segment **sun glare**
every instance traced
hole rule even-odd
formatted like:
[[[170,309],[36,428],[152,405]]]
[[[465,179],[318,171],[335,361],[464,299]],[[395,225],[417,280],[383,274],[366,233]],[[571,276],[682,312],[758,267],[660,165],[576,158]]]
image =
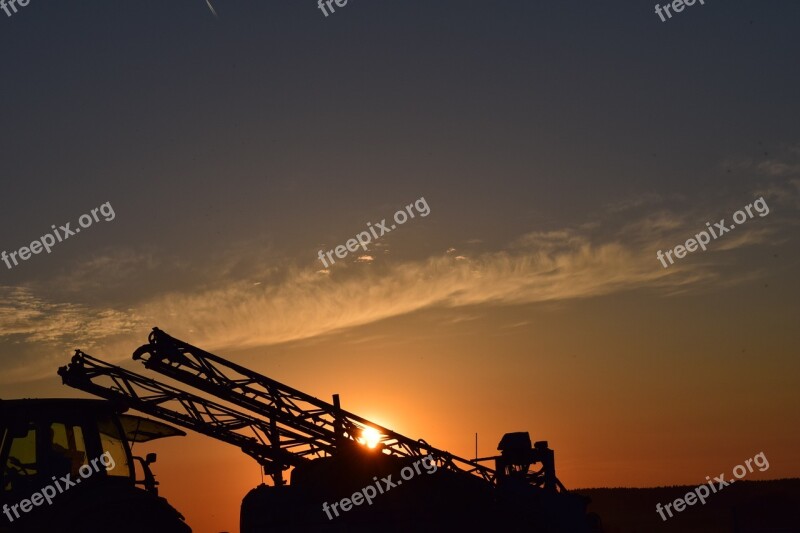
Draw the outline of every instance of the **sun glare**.
[[[369,448],[375,448],[380,441],[381,437],[381,433],[377,430],[371,427],[366,427],[362,429],[362,437],[361,441]]]

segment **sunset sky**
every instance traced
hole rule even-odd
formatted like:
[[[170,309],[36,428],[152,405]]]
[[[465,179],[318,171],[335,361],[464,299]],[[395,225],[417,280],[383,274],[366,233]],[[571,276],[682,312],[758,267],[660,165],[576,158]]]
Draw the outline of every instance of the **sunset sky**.
[[[115,214],[10,269],[0,261],[0,397],[89,397],[62,385],[56,371],[77,349],[144,373],[130,356],[154,327],[325,400],[340,393],[343,407],[408,436],[471,458],[477,431],[480,456],[493,455],[504,432],[527,431],[555,449],[559,478],[568,487],[694,485],[764,451],[771,468],[748,479],[800,477],[799,239],[800,235],[800,45],[797,1],[704,1],[661,23],[651,3],[353,0],[326,18],[313,0],[279,2],[212,0],[217,18],[203,0],[120,2],[32,2],[9,18],[0,10],[0,250],[10,253],[109,201]],[[164,494],[198,533],[237,531],[240,499],[262,480],[256,463],[237,449],[196,434],[147,445],[160,456],[154,468]],[[423,196],[430,209],[326,270],[318,257]],[[760,198],[769,208],[665,269],[655,254],[675,247]]]

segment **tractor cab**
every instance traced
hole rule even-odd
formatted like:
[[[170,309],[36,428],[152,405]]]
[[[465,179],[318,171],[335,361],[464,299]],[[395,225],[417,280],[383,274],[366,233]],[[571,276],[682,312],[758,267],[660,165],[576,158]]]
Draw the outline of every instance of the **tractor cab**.
[[[0,400],[0,532],[55,531],[140,531],[189,532],[182,516],[158,495],[156,482],[149,465],[156,461],[155,453],[143,458],[131,455],[132,444],[170,436],[184,436],[184,432],[167,424],[124,413],[125,409],[104,400],[60,399]],[[136,461],[140,466],[142,480],[136,478]]]

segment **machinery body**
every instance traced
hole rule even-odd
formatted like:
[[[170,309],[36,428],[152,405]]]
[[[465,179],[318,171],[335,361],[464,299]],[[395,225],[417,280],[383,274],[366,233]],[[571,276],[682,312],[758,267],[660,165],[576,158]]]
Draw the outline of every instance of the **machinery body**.
[[[131,442],[141,442],[173,435],[186,435],[182,431],[159,422],[123,413],[125,409],[103,400],[60,399],[21,399],[17,400],[0,400],[0,472],[0,533],[57,531],[66,533],[137,532],[191,533],[180,514],[157,494],[157,484],[148,465],[155,461],[155,453],[146,458],[134,457],[131,452]],[[142,482],[135,479],[134,461],[138,461],[144,473]],[[41,491],[50,485],[53,496],[46,501],[41,496]]]
[[[589,499],[576,494],[544,490],[511,477],[498,486],[469,473],[443,469],[411,475],[413,458],[399,458],[366,449],[353,447],[332,457],[317,459],[292,471],[291,483],[281,486],[262,485],[252,490],[243,500],[241,511],[241,533],[279,532],[290,533],[299,531],[341,533],[366,533],[378,530],[396,533],[455,531],[581,533],[599,531],[586,511]],[[331,512],[330,505],[346,498],[355,502],[357,497],[361,500],[358,506],[353,505],[348,511]],[[379,485],[385,490],[368,501],[355,495],[364,493],[365,488]],[[402,475],[404,468],[410,475]]]
[[[514,531],[558,533],[601,532],[598,519],[585,513],[590,499],[568,492],[556,477],[553,451],[542,441],[532,446],[528,433],[510,433],[502,438],[499,456],[470,460],[431,446],[422,439],[412,439],[341,408],[338,396],[327,402],[172,337],[155,327],[147,343],[132,354],[149,369],[205,394],[199,394],[130,371],[77,351],[70,364],[58,370],[64,384],[236,446],[257,461],[273,482],[253,489],[243,500],[240,518],[240,533],[294,532],[441,531]],[[372,499],[347,510],[343,500],[370,486],[377,488],[388,475],[397,483]],[[411,478],[400,474],[423,460],[435,466],[435,472],[417,472]],[[343,511],[338,517],[326,513],[324,505],[339,502]],[[370,430],[380,438],[371,449],[363,438]],[[542,466],[537,472],[529,469],[534,463]],[[493,460],[495,469],[481,463]],[[286,472],[292,475],[287,485]]]

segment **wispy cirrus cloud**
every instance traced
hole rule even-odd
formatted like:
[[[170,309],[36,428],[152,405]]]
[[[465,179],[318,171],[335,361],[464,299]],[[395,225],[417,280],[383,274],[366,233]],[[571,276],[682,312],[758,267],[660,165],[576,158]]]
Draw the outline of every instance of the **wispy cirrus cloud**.
[[[75,344],[95,346],[98,339],[104,339],[117,334],[133,331],[141,325],[134,312],[97,308],[81,304],[52,302],[34,294],[31,288],[0,286],[0,297],[3,302],[0,306],[0,337],[6,340],[16,338],[30,342],[48,344]]]
[[[631,251],[618,244],[594,246],[578,237],[563,246],[523,253],[487,253],[463,260],[444,256],[433,257],[428,260],[384,265],[379,269],[360,268],[356,275],[351,271],[335,271],[326,276],[300,271],[294,272],[278,285],[255,288],[242,283],[233,283],[223,288],[195,294],[168,294],[140,308],[144,316],[160,318],[159,323],[177,332],[192,332],[193,338],[208,347],[247,347],[296,340],[357,326],[431,307],[457,307],[480,304],[496,305],[526,303],[599,295],[652,283],[667,283],[666,278],[686,276],[664,272],[635,258]]]
[[[154,324],[209,349],[254,347],[302,339],[347,329],[432,307],[457,308],[466,306],[519,304],[595,296],[643,286],[679,286],[698,281],[705,275],[677,270],[665,272],[623,243],[592,244],[588,238],[571,231],[526,234],[509,251],[485,252],[471,257],[443,254],[420,261],[353,263],[321,275],[311,268],[289,268],[278,278],[255,285],[251,278],[220,281],[211,288],[177,291],[146,298],[123,309],[105,308],[83,304],[49,301],[28,287],[2,287],[4,305],[0,309],[0,340],[7,345],[17,343],[37,344],[52,353],[68,353],[74,347],[95,348],[113,359],[126,357]],[[32,375],[52,373],[52,367],[36,364],[28,367]]]
[[[108,308],[47,300],[30,287],[2,287],[3,305],[0,309],[0,341],[6,345],[17,343],[37,344],[52,352],[68,353],[73,347],[94,348],[108,353],[107,357],[126,357],[135,346],[141,343],[150,326],[156,325],[209,349],[254,347],[314,337],[437,306],[451,308],[483,304],[490,305],[516,304],[595,296],[639,286],[688,283],[699,275],[662,271],[623,243],[592,244],[588,238],[571,231],[548,233],[531,233],[521,238],[510,251],[486,252],[470,257],[444,254],[418,261],[377,260],[367,264],[356,261],[322,275],[311,268],[288,268],[278,276],[264,276],[267,281],[254,285],[253,277],[220,280],[211,287],[178,291],[147,297],[122,309]],[[52,368],[31,366],[31,374],[52,372]]]
[[[712,247],[701,256],[664,270],[656,260],[655,251],[684,241],[705,225],[710,207],[675,203],[677,199],[645,194],[598,210],[589,223],[555,230],[527,232],[492,251],[484,241],[464,250],[451,247],[426,259],[405,260],[386,254],[362,256],[320,272],[315,263],[302,267],[284,260],[265,260],[261,246],[232,245],[230,254],[220,253],[221,261],[201,268],[187,261],[170,262],[152,251],[135,253],[118,250],[83,261],[68,273],[20,287],[0,287],[0,348],[24,345],[26,352],[66,353],[73,348],[96,349],[108,358],[126,358],[154,324],[207,349],[239,349],[311,338],[426,309],[526,304],[591,297],[644,288],[669,294],[719,283],[714,258],[748,246],[781,241],[782,220],[780,213],[756,221]],[[52,373],[51,361],[27,357],[10,363],[15,368],[4,376],[33,376]],[[796,201],[796,192],[784,188],[779,201],[788,206]],[[737,208],[751,198],[729,200]],[[727,217],[727,205],[712,208]],[[742,272],[739,280],[752,279],[752,273]],[[162,283],[147,290],[148,282],[157,280]],[[735,283],[728,273],[723,285]],[[116,298],[101,298],[104,290]]]

